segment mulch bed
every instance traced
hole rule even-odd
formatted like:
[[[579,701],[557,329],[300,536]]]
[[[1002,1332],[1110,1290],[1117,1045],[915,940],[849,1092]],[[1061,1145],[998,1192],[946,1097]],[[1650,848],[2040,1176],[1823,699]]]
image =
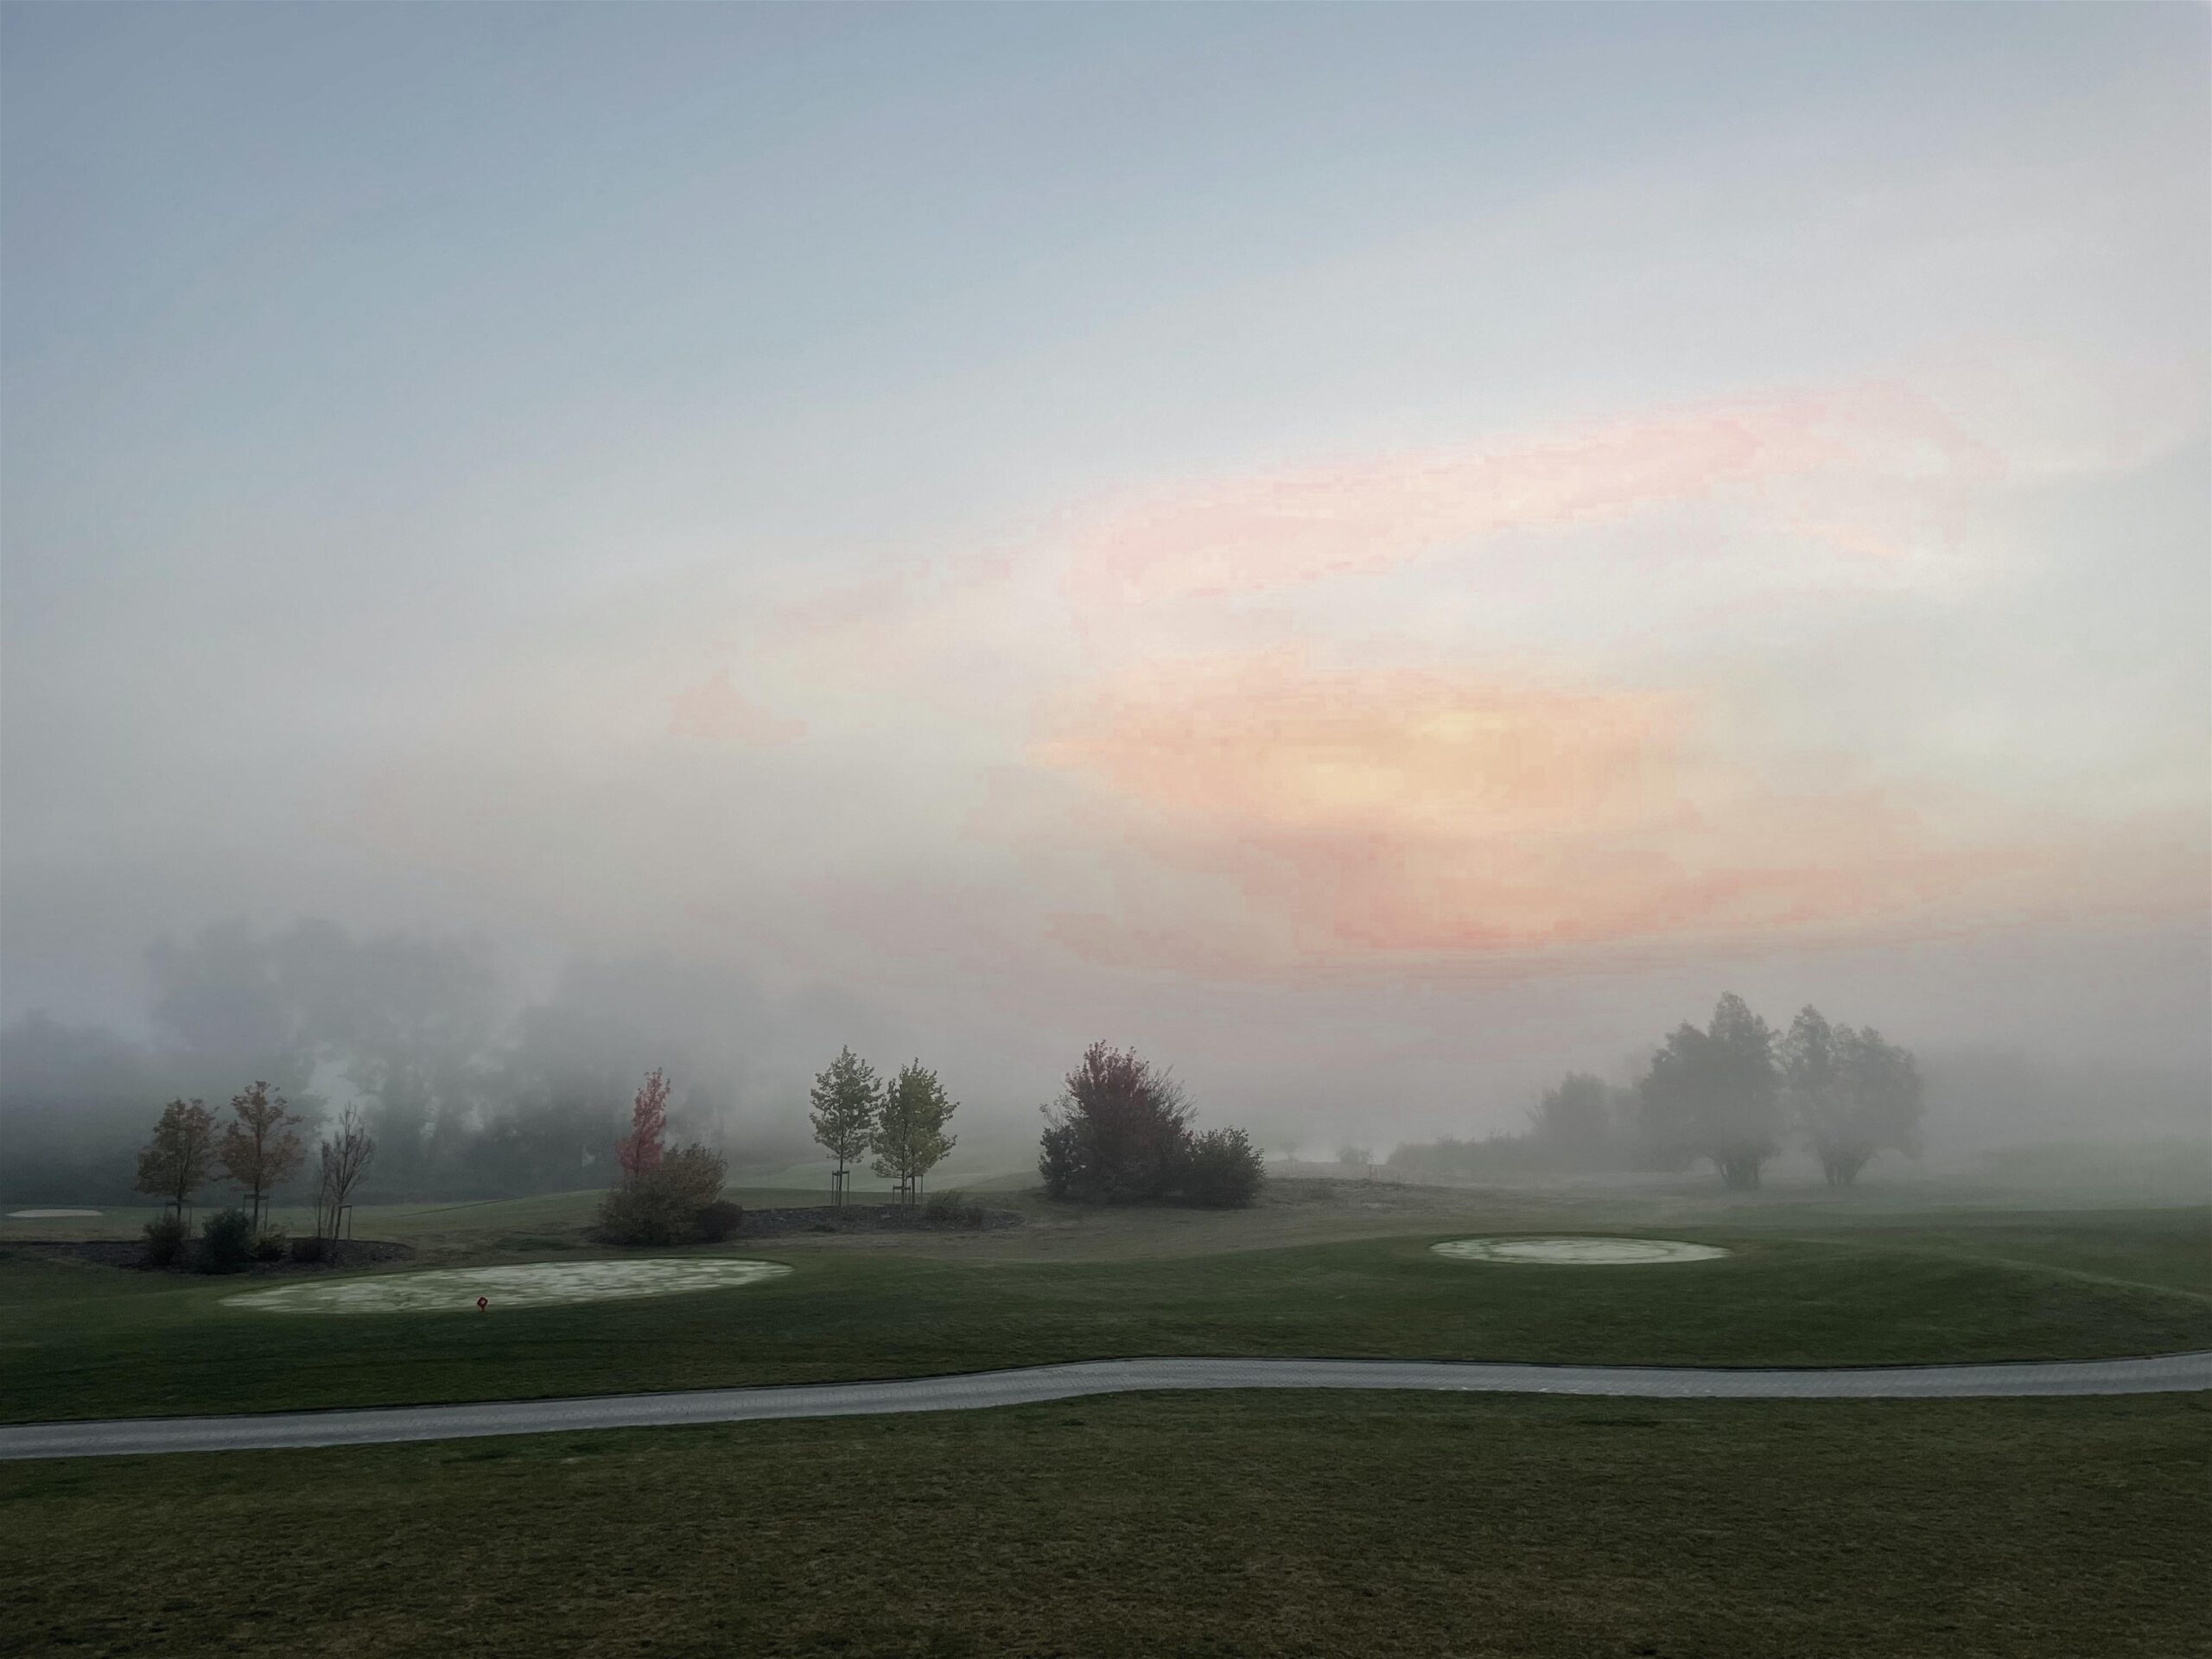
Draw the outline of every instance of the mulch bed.
[[[931,1215],[926,1205],[852,1205],[842,1207],[821,1206],[747,1210],[734,1237],[767,1236],[812,1232],[839,1233],[912,1231],[949,1232],[994,1230],[1022,1225],[1023,1217],[1015,1211],[983,1210],[978,1224]]]
[[[362,1267],[405,1259],[413,1255],[413,1247],[392,1242],[362,1239],[344,1241],[334,1256],[311,1262],[289,1259],[250,1262],[222,1276],[280,1276]],[[45,1256],[79,1260],[110,1267],[184,1274],[194,1271],[191,1265],[161,1269],[142,1268],[143,1245],[135,1240],[61,1241],[43,1240],[9,1240],[0,1249],[21,1250]],[[191,1260],[197,1260],[200,1246],[195,1239],[191,1247]]]

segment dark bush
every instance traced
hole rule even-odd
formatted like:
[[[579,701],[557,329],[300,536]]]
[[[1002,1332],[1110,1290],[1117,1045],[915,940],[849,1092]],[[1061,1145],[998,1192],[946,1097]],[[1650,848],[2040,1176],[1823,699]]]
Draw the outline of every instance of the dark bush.
[[[272,1229],[256,1236],[252,1247],[253,1260],[264,1262],[279,1262],[284,1259],[288,1252],[288,1240],[282,1230]]]
[[[1170,1198],[1188,1138],[1191,1109],[1178,1084],[1135,1054],[1095,1042],[1068,1076],[1062,1098],[1046,1109],[1047,1124],[1040,1144],[1039,1171],[1049,1196],[1107,1202],[1156,1201]]]
[[[181,1216],[171,1211],[145,1224],[140,1265],[149,1268],[167,1268],[177,1265],[183,1257],[188,1233]]]
[[[658,1246],[693,1243],[701,1237],[703,1214],[716,1200],[726,1173],[722,1155],[703,1146],[690,1145],[671,1151],[652,1168],[629,1174],[602,1199],[596,1227],[601,1240],[619,1245]]]
[[[982,1205],[963,1192],[953,1191],[932,1196],[925,1205],[923,1218],[927,1226],[953,1229],[981,1229],[984,1224],[985,1217]]]
[[[696,1224],[698,1235],[704,1242],[719,1243],[734,1235],[741,1227],[743,1217],[742,1207],[728,1200],[718,1199],[703,1207],[698,1213]]]
[[[1082,1145],[1079,1128],[1073,1122],[1052,1123],[1043,1131],[1039,1168],[1046,1196],[1059,1200],[1073,1197],[1083,1171]]]
[[[227,1273],[243,1269],[253,1257],[254,1238],[251,1218],[244,1210],[230,1208],[207,1217],[201,1227],[202,1249],[198,1265],[200,1272]]]
[[[1262,1156],[1242,1129],[1196,1133],[1191,1126],[1192,1108],[1179,1085],[1136,1054],[1093,1044],[1068,1077],[1062,1098],[1047,1106],[1038,1167],[1048,1197],[1109,1203],[1180,1201],[1227,1208],[1249,1205],[1265,1178]]]
[[[1190,1203],[1211,1207],[1246,1207],[1253,1202],[1265,1178],[1263,1156],[1243,1128],[1224,1128],[1194,1135],[1185,1155],[1182,1183],[1183,1195]]]
[[[290,1255],[293,1262],[307,1263],[321,1262],[326,1259],[328,1242],[319,1235],[309,1235],[293,1238],[290,1242]]]

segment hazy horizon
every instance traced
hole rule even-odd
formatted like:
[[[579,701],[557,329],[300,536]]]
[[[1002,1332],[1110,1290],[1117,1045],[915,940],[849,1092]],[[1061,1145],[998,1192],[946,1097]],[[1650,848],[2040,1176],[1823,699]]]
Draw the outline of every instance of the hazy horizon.
[[[1730,990],[1780,1024],[1807,1002],[1924,1052],[2009,1054],[2057,1079],[2122,1066],[2212,1090],[2212,345],[2207,14],[2201,8],[297,8],[10,7],[0,124],[0,1013],[153,1033],[156,943],[326,918],[356,939],[477,940],[507,1012],[584,983],[777,1101],[839,1044],[937,1065],[955,1094],[1016,1125],[1094,1038],[1171,1064],[1209,1118],[1388,1141],[1505,1128],[1567,1066],[1611,1072]],[[2083,1131],[2126,1130],[2152,1109],[2082,1099]]]

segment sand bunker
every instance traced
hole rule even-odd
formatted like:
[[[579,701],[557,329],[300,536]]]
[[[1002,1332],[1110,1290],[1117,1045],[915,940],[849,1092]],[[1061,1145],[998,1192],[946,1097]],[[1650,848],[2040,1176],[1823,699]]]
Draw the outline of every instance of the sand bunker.
[[[475,1312],[476,1300],[485,1298],[491,1310],[671,1294],[730,1287],[785,1275],[789,1267],[756,1260],[697,1258],[550,1263],[442,1270],[297,1284],[226,1297],[226,1306],[282,1313]]]
[[[8,1212],[8,1219],[34,1219],[96,1217],[103,1212],[95,1209],[69,1208],[31,1208]]]
[[[1623,1237],[1555,1236],[1480,1238],[1450,1241],[1432,1247],[1435,1253],[1458,1261],[1576,1265],[1637,1265],[1706,1260],[1728,1255],[1729,1252],[1722,1248],[1677,1241]]]

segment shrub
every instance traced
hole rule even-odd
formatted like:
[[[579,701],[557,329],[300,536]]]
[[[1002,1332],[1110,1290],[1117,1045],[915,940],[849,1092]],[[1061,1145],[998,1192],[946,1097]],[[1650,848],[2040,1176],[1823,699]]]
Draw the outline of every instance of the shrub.
[[[199,1268],[203,1272],[225,1273],[240,1270],[252,1259],[254,1241],[251,1217],[243,1210],[232,1207],[207,1217],[201,1227],[202,1250]]]
[[[1039,1167],[1046,1195],[1057,1200],[1073,1197],[1083,1170],[1078,1126],[1072,1122],[1049,1124],[1042,1135]]]
[[[963,1192],[954,1191],[932,1196],[926,1203],[923,1217],[925,1224],[931,1227],[977,1229],[983,1227],[985,1218],[982,1205]]]
[[[1201,1132],[1192,1138],[1184,1162],[1182,1195],[1193,1204],[1211,1207],[1246,1207],[1253,1202],[1265,1178],[1263,1156],[1243,1128],[1226,1128]]]
[[[708,1208],[716,1203],[726,1170],[722,1155],[696,1143],[666,1153],[656,1166],[626,1173],[620,1185],[609,1190],[601,1205],[596,1229],[603,1241],[620,1245],[659,1246],[692,1243],[702,1236],[702,1224]]]
[[[699,1236],[706,1242],[719,1243],[735,1234],[742,1225],[743,1211],[740,1205],[728,1200],[717,1199],[706,1205],[699,1211],[696,1223]]]
[[[1062,1098],[1046,1109],[1047,1124],[1040,1144],[1039,1171],[1050,1196],[1108,1202],[1155,1201],[1170,1197],[1188,1137],[1191,1109],[1178,1084],[1136,1055],[1094,1042],[1068,1076]]]
[[[1265,1178],[1262,1157],[1243,1130],[1216,1130],[1200,1135],[1191,1128],[1192,1109],[1179,1084],[1135,1054],[1094,1043],[1068,1077],[1062,1098],[1047,1106],[1038,1167],[1048,1197],[1103,1202],[1182,1201],[1228,1208],[1249,1205]]]
[[[308,1235],[293,1238],[290,1242],[290,1255],[293,1262],[307,1263],[321,1262],[326,1259],[327,1241],[319,1235]]]
[[[271,1229],[256,1236],[252,1245],[252,1256],[257,1262],[271,1262],[284,1260],[288,1250],[287,1236],[281,1229]]]
[[[142,1247],[141,1265],[147,1268],[166,1268],[177,1265],[184,1255],[188,1229],[180,1215],[171,1211],[145,1224]]]

